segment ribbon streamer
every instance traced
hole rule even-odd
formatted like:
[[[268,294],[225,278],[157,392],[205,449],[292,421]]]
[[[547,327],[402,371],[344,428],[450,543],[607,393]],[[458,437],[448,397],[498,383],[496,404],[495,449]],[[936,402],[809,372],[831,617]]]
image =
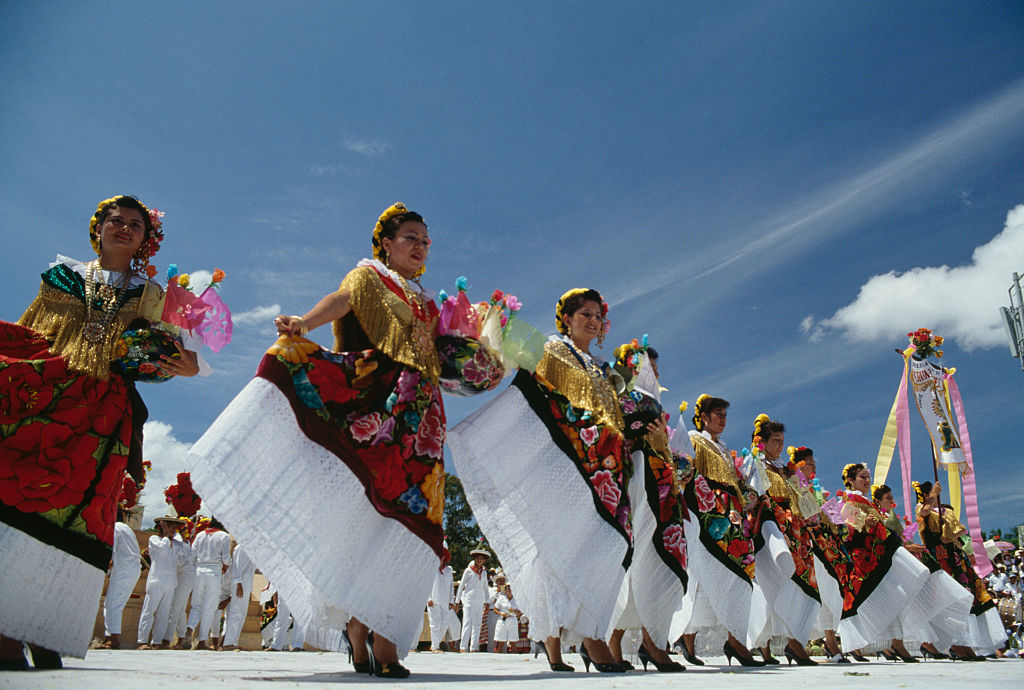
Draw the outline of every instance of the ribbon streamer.
[[[985,577],[992,572],[993,567],[985,549],[981,532],[972,452],[963,403],[958,387],[950,371],[945,375],[945,382],[948,394],[957,418],[958,430],[962,446],[969,470],[963,478],[963,493],[969,531],[971,535],[972,546],[976,561],[975,568],[980,577]]]

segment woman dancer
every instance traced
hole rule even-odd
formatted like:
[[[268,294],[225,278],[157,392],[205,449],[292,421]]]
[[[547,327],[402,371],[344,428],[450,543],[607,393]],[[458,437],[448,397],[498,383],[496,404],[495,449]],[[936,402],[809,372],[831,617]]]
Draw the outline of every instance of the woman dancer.
[[[632,470],[631,458],[624,448],[622,415],[615,388],[609,380],[610,368],[591,353],[591,344],[603,341],[608,307],[597,290],[578,288],[566,292],[557,303],[555,316],[559,334],[548,341],[534,377],[520,369],[510,388],[450,431],[452,457],[473,512],[515,587],[523,610],[530,618],[531,635],[544,640],[552,670],[573,671],[561,658],[561,638],[582,639],[581,654],[588,670],[592,659],[600,672],[622,672],[604,640],[632,551],[630,506],[627,487]]]
[[[672,615],[685,594],[687,580],[684,523],[687,514],[677,473],[677,463],[669,446],[665,414],[661,405],[657,369],[657,351],[647,346],[645,335],[642,343],[636,340],[616,348],[616,370],[626,382],[626,392],[619,397],[624,415],[626,439],[631,448],[635,472],[630,484],[630,502],[633,509],[634,552],[613,617],[614,629],[608,643],[618,663],[626,663],[622,657],[621,644],[625,629],[640,629],[644,638],[638,652],[645,669],[650,662],[661,672],[682,672],[685,667],[669,658],[667,651]]]
[[[824,499],[824,491],[816,488],[812,492],[819,510],[811,517],[805,519],[804,529],[811,534],[815,573],[822,604],[817,625],[823,634],[825,650],[834,663],[849,663],[839,646],[836,634],[843,610],[843,592],[847,584],[850,559],[843,546],[839,527],[819,511]],[[789,447],[788,451],[793,464],[807,482],[813,482],[816,478],[816,461],[812,449],[804,447]],[[857,653],[858,660],[868,661]],[[814,486],[820,487],[819,480]]]
[[[919,641],[921,654],[926,658],[944,659],[949,657],[936,648],[949,649],[955,640],[964,638],[967,632],[967,621],[972,601],[972,595],[952,579],[941,567],[937,561],[925,547],[908,540],[907,526],[896,512],[891,488],[884,484],[872,488],[872,497],[887,529],[892,533],[900,534],[906,548],[928,568],[930,575],[915,601],[916,605],[909,616],[899,619],[902,637]],[[896,659],[896,650],[891,648],[882,655]]]
[[[761,500],[751,516],[755,529],[757,577],[764,591],[771,612],[770,625],[766,632],[788,637],[785,653],[788,662],[809,666],[818,663],[810,659],[804,647],[819,617],[821,602],[813,561],[813,541],[811,533],[804,529],[804,521],[800,510],[798,490],[789,480],[794,471],[783,458],[785,425],[763,414],[756,417],[751,447],[764,447],[764,486],[760,488]],[[779,663],[771,656],[767,640],[762,650],[766,663]]]
[[[83,658],[90,640],[105,573],[111,558],[117,504],[126,468],[136,482],[142,481],[141,428],[148,414],[132,382],[110,371],[119,336],[138,317],[159,321],[161,288],[147,279],[145,270],[163,238],[159,212],[149,210],[134,197],[120,196],[101,201],[89,225],[90,242],[99,259],[84,263],[61,255],[43,274],[39,293],[16,325],[0,321],[0,399],[5,400],[0,419],[0,593],[0,669],[27,669],[21,642],[29,642],[36,668],[60,668],[60,653]],[[164,358],[158,368],[177,376],[194,376],[199,370],[197,355],[177,344],[180,359]]]
[[[974,557],[965,553],[960,542],[966,531],[949,506],[938,507],[942,484],[927,482],[913,482],[917,502],[917,524],[923,543],[944,571],[972,595],[972,604],[967,618],[968,632],[955,640],[958,644],[951,649],[954,655],[965,660],[984,660],[979,654],[993,654],[1007,637],[994,603],[986,588],[984,580],[978,577],[973,565]]]
[[[338,648],[335,632],[346,625],[354,669],[383,677],[406,677],[410,672],[398,662],[414,646],[422,624],[422,605],[429,597],[438,558],[443,558],[444,444],[445,420],[438,382],[440,363],[433,339],[438,310],[419,285],[431,243],[422,216],[397,203],[383,212],[372,233],[373,259],[362,259],[334,291],[303,316],[279,316],[274,320],[281,336],[264,358],[255,377],[196,444],[190,453],[193,485],[275,585],[313,647]],[[300,336],[330,322],[335,334],[334,351],[327,351]]]
[[[842,477],[847,490],[844,495],[843,516],[849,529],[846,544],[853,565],[844,594],[844,611],[839,631],[844,651],[857,650],[882,639],[890,639],[894,622],[912,603],[928,579],[928,570],[903,547],[901,535],[889,533],[882,522],[882,516],[869,498],[871,487],[870,471],[861,463],[850,463],[843,468]],[[912,659],[900,639],[892,639],[892,646],[903,660]]]
[[[693,480],[686,485],[684,495],[694,533],[687,541],[689,583],[682,609],[674,615],[671,636],[683,635],[685,659],[693,665],[704,665],[695,655],[695,640],[697,632],[724,628],[728,635],[723,651],[730,663],[734,657],[744,666],[758,667],[765,665],[763,661],[753,659],[747,647],[740,639],[749,640],[764,628],[767,622],[767,608],[761,588],[754,581],[754,549],[745,515],[745,506],[757,498],[741,480],[730,452],[720,438],[726,426],[728,401],[702,394],[694,405],[693,423],[696,430],[688,433],[693,449]]]

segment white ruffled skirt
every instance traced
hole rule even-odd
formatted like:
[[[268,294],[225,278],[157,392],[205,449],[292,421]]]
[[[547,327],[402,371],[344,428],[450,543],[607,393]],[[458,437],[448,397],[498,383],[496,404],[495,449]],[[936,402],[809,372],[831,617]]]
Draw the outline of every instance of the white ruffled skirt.
[[[643,463],[647,462],[642,452],[634,452],[633,456],[634,474],[630,481],[629,492],[633,521],[634,552],[615,606],[611,629],[632,630],[646,629],[655,643],[664,647],[670,643],[669,632],[673,615],[680,606],[686,592],[680,579],[666,564],[657,550],[652,540],[658,524],[647,498]]]
[[[243,389],[189,452],[192,482],[204,502],[232,533],[288,604],[297,624],[307,630],[306,641],[318,648],[339,651],[344,649],[340,631],[352,616],[394,643],[403,658],[419,639],[425,602],[429,599],[439,559],[431,548],[397,520],[381,516],[367,498],[363,484],[338,457],[309,439],[298,426],[288,400],[272,382],[256,377]]]
[[[892,627],[897,618],[908,608],[924,586],[930,575],[928,568],[901,546],[894,554],[889,570],[871,593],[859,606],[856,613],[841,620],[838,630],[844,652],[860,649],[891,636]]]
[[[625,574],[623,563],[629,547],[621,533],[598,515],[590,487],[574,463],[554,444],[548,427],[537,417],[521,392],[512,385],[448,432],[448,440],[453,463],[477,522],[500,559],[522,611],[529,617],[531,637],[538,640],[563,634],[568,638],[605,638]]]
[[[767,602],[770,614],[770,622],[761,635],[755,638],[755,646],[761,646],[774,636],[796,639],[802,643],[810,639],[817,623],[822,603],[811,597],[792,579],[795,569],[792,556],[785,537],[776,523],[772,521],[765,521],[760,529],[765,545],[755,553],[755,578],[760,584]]]

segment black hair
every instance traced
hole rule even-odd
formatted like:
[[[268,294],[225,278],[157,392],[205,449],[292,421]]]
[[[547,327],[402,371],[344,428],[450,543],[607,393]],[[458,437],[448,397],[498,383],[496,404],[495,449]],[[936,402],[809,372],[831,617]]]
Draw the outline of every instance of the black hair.
[[[877,502],[887,493],[892,494],[892,489],[888,485],[882,484],[882,485],[874,487],[872,494],[872,499]]]
[[[761,423],[759,430],[756,424],[755,429],[752,433],[752,440],[755,436],[759,436],[766,442],[770,439],[773,434],[786,432],[784,424],[778,421],[769,419],[768,421]]]
[[[563,316],[572,316],[577,310],[581,308],[584,302],[589,301],[595,301],[599,306],[603,304],[603,299],[599,292],[593,289],[586,289],[585,291],[574,294],[565,300],[562,312]]]
[[[647,351],[648,356],[651,360],[655,361],[659,359],[659,354],[654,347],[648,346]]]
[[[381,239],[394,237],[399,227],[404,223],[408,221],[415,221],[421,223],[426,227],[426,223],[421,215],[414,211],[406,211],[406,212],[392,217],[382,224]]]
[[[795,449],[792,460],[797,463],[806,458],[813,456],[813,450],[809,448],[800,448],[796,450]]]
[[[153,231],[152,221],[147,210],[137,198],[131,195],[121,195],[113,198],[111,202],[107,203],[94,214],[96,221],[96,232],[99,233],[99,229],[114,208],[127,209],[134,209],[138,211],[142,217],[145,229],[143,241],[149,238]]]

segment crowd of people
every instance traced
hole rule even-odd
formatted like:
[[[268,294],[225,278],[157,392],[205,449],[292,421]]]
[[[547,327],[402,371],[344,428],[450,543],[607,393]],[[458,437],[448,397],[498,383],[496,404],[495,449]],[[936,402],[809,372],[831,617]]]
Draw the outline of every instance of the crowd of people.
[[[502,379],[501,328],[492,324],[489,336],[436,339],[440,320],[450,320],[420,284],[432,243],[421,215],[395,203],[377,219],[368,257],[304,315],[277,315],[278,339],[262,358],[254,377],[191,449],[192,483],[232,536],[214,522],[186,545],[171,514],[157,520],[138,642],[159,647],[194,633],[202,646],[214,646],[218,605],[233,601],[243,583],[227,572],[259,568],[277,587],[276,623],[318,648],[347,652],[354,671],[389,679],[410,675],[402,661],[419,640],[425,603],[433,642],[452,635],[460,607],[459,651],[477,650],[486,604],[495,617],[487,631],[502,648],[519,639],[520,616],[554,672],[573,672],[562,653],[572,647],[600,673],[622,673],[634,668],[622,652],[628,630],[641,640],[637,659],[665,673],[686,670],[670,653],[674,645],[690,665],[703,665],[696,639],[713,631],[727,635],[722,654],[746,668],[778,664],[772,646],[791,664],[814,666],[807,642],[821,637],[830,662],[864,661],[868,653],[911,664],[923,657],[979,661],[1010,646],[994,597],[1014,596],[1009,574],[985,586],[954,509],[941,502],[941,485],[918,483],[916,515],[898,517],[888,487],[872,485],[870,471],[862,462],[819,472],[812,449],[786,446],[786,425],[766,414],[750,422],[750,446],[735,454],[724,443],[729,401],[704,394],[694,403],[690,431],[681,415],[673,429],[662,403],[657,353],[644,336],[618,346],[610,364],[592,350],[608,335],[608,303],[597,289],[571,288],[556,301],[554,334],[529,366],[519,366],[509,386],[449,431],[441,392],[492,389]],[[98,259],[85,264],[59,256],[19,324],[0,323],[0,387],[15,404],[5,409],[0,467],[0,554],[19,554],[0,559],[0,661],[5,669],[28,668],[22,644],[28,644],[36,667],[56,667],[62,654],[84,656],[106,568],[113,555],[118,601],[137,561],[114,518],[121,475],[138,471],[145,408],[128,373],[112,371],[121,332],[153,323],[162,292],[145,270],[162,237],[158,217],[134,198],[121,196],[101,203],[89,228]],[[503,583],[489,591],[482,550],[463,573],[454,596],[443,526],[446,439],[473,514],[501,563]],[[181,338],[153,361],[170,377],[201,374],[201,357]],[[328,351],[303,336],[329,323],[336,341]],[[117,601],[110,601],[109,644],[115,644]]]

